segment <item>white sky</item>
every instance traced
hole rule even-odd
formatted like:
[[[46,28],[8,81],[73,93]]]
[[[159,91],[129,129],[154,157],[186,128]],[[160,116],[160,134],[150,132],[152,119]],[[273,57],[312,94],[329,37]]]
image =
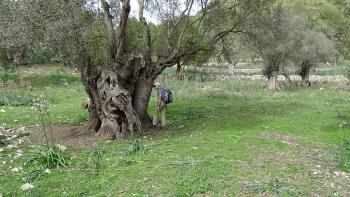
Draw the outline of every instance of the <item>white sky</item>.
[[[138,15],[139,5],[137,0],[130,0],[131,11],[131,15],[138,18]],[[151,22],[157,24],[158,22],[156,18],[151,16],[151,14],[146,11],[145,10],[144,16],[148,22]]]
[[[138,18],[138,11],[139,9],[138,0],[130,0],[131,11],[131,15]],[[159,22],[157,18],[157,17],[146,11],[144,12],[144,16],[148,22],[152,22],[153,23],[158,24]],[[195,15],[200,9],[200,6],[198,4],[194,3],[191,11],[191,15]]]

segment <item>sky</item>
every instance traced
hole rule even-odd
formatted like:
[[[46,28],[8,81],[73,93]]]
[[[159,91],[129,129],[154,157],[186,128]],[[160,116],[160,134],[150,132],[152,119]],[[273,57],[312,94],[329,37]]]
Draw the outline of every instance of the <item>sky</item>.
[[[138,0],[130,0],[131,11],[131,15],[138,18],[138,11],[139,9]],[[144,16],[148,22],[151,22],[155,24],[159,24],[160,23],[156,17],[150,13],[146,11],[144,12]],[[195,4],[194,4],[192,8],[191,16],[192,15],[194,15],[199,11],[200,7],[199,5]],[[182,1],[185,2],[184,0]]]

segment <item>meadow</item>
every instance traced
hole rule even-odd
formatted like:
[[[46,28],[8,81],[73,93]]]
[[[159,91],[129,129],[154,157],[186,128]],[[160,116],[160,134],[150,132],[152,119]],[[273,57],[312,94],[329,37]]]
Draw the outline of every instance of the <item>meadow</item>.
[[[174,92],[174,103],[169,105],[167,113],[167,126],[162,130],[156,130],[145,135],[136,133],[125,140],[109,141],[97,140],[83,146],[60,142],[68,148],[63,152],[68,162],[66,166],[53,167],[48,171],[40,165],[29,165],[41,145],[31,137],[40,126],[40,115],[34,107],[36,101],[45,99],[50,111],[49,115],[53,125],[64,125],[70,127],[78,127],[86,122],[88,117],[87,111],[81,108],[81,104],[88,101],[78,74],[74,70],[59,66],[46,65],[29,69],[23,68],[10,72],[0,71],[1,80],[30,81],[30,87],[0,87],[0,128],[13,129],[18,135],[0,139],[0,196],[239,196],[350,196],[350,94],[349,85],[345,83],[315,83],[310,87],[301,87],[297,84],[280,83],[280,92],[269,92],[264,89],[264,81],[253,81],[221,76],[204,80],[199,74],[189,73],[192,77],[176,80],[170,71],[159,78],[160,82]],[[155,105],[155,92],[153,92],[148,112],[153,113]],[[35,187],[22,192],[21,187],[25,182],[29,182]],[[31,136],[21,135],[16,127],[29,132]],[[18,145],[19,139],[24,141]]]

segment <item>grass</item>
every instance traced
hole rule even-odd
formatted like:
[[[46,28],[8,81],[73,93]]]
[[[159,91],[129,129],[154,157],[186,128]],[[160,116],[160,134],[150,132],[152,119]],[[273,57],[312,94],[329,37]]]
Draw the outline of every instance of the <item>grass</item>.
[[[344,117],[349,115],[350,92],[339,88],[341,84],[315,84],[309,88],[303,88],[280,83],[281,91],[277,93],[265,92],[263,81],[254,81],[226,79],[212,81],[174,80],[161,81],[163,85],[173,90],[174,102],[168,107],[167,118],[169,122],[165,130],[156,134],[142,136],[136,141],[106,141],[91,149],[68,149],[66,153],[73,158],[71,166],[52,170],[52,174],[46,174],[35,181],[33,189],[23,192],[19,189],[28,173],[35,171],[34,166],[23,166],[23,171],[16,173],[11,172],[12,167],[21,165],[30,158],[30,152],[37,149],[29,144],[22,145],[23,157],[13,159],[14,149],[6,149],[1,155],[6,164],[0,164],[0,192],[5,196],[253,196],[257,195],[278,196],[309,196],[313,194],[348,196],[350,180],[326,174],[332,170],[347,170],[342,168],[337,168],[337,161],[339,150],[339,134],[340,130],[346,137],[350,135],[349,129],[339,127],[339,112]],[[51,115],[55,123],[69,123],[80,124],[86,120],[86,112],[80,108],[81,102],[87,101],[83,87],[77,83],[72,83],[67,86],[48,83],[48,88],[36,85],[31,93],[45,98],[50,101]],[[0,114],[0,121],[10,127],[37,124],[36,113],[31,110],[30,106],[2,106],[6,112]],[[154,112],[155,92],[153,92],[149,112]]]

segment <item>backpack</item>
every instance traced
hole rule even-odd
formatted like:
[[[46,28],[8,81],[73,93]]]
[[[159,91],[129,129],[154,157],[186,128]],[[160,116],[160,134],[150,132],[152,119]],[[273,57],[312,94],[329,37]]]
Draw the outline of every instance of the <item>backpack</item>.
[[[173,102],[173,96],[171,90],[170,90],[166,88],[161,88],[162,100],[166,103],[164,104],[169,104]]]

